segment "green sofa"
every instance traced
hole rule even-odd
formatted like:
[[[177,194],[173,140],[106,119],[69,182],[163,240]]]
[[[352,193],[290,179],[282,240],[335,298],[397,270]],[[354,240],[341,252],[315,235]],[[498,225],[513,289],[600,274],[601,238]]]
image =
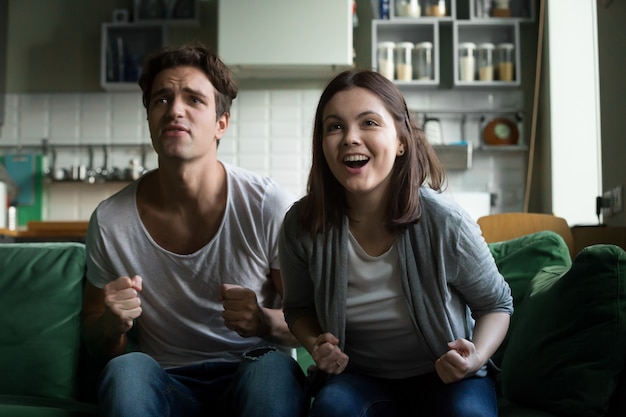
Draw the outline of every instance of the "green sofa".
[[[516,310],[506,340],[493,359],[502,370],[498,378],[501,411],[503,417],[607,416],[626,416],[626,253],[615,245],[596,245],[586,248],[572,261],[562,237],[552,232],[541,232],[509,241],[489,244],[499,268],[511,286]],[[96,416],[95,387],[98,373],[103,364],[88,355],[81,341],[80,320],[86,249],[79,242],[0,244],[0,417]],[[311,362],[310,357],[299,348],[299,361],[304,370]]]

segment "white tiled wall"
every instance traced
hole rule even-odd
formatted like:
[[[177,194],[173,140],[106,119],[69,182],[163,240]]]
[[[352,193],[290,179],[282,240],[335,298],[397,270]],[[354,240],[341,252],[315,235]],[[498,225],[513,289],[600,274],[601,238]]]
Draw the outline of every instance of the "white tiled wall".
[[[51,145],[92,145],[94,149],[94,166],[103,166],[104,159],[103,145],[108,145],[109,153],[108,167],[127,168],[131,159],[141,157],[141,144],[149,144],[149,135],[140,93],[110,93],[66,94],[10,94],[6,96],[5,124],[0,130],[0,152],[7,153],[19,147],[40,146],[44,137]],[[312,123],[320,91],[312,89],[291,90],[243,90],[233,104],[230,127],[220,144],[218,155],[224,161],[270,176],[298,196],[304,195],[310,162]],[[474,149],[472,169],[449,172],[448,188],[452,194],[466,191],[494,193],[495,197],[491,212],[520,211],[523,205],[526,158],[525,151],[486,151]],[[120,189],[125,183],[46,183],[45,188],[46,206],[44,216],[46,220],[87,220],[98,202]],[[469,91],[431,92],[405,92],[409,108],[422,112],[437,109],[474,109],[519,107],[522,101],[518,92],[492,94]],[[442,119],[444,142],[449,143],[463,139],[473,143],[476,149],[479,144],[479,114],[471,114],[467,117],[465,138],[461,137],[460,121],[461,115],[456,113],[436,115]],[[67,167],[88,163],[88,146],[80,148],[62,147],[57,150],[56,166]],[[156,168],[156,158],[151,148],[146,157],[145,164],[148,169]]]

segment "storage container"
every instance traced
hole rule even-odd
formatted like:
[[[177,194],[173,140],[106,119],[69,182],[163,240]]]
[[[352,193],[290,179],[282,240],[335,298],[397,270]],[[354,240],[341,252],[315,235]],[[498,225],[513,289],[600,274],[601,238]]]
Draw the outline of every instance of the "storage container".
[[[377,46],[377,52],[378,72],[387,78],[393,81],[395,72],[394,57],[395,42],[379,42]]]
[[[414,55],[415,79],[420,80],[433,80],[433,43],[425,41],[417,43],[414,50]]]
[[[494,44],[492,43],[482,43],[478,45],[478,72],[480,81],[493,81],[494,77],[494,64],[493,60]]]
[[[396,15],[400,17],[411,17],[415,18],[420,17],[421,13],[421,8],[418,0],[396,0]]]
[[[458,47],[459,59],[459,81],[475,81],[476,56],[475,58],[476,50],[476,44],[471,42],[467,42],[463,43],[460,43]]]
[[[496,53],[497,57],[497,64],[498,70],[497,79],[501,81],[514,81],[514,74],[515,70],[514,65],[514,45],[511,43],[501,43],[497,45]]]
[[[447,13],[446,4],[445,0],[425,0],[425,11],[423,15],[433,17],[445,17]]]
[[[395,63],[396,79],[402,81],[408,81],[412,80],[413,73],[412,56],[414,45],[412,42],[398,42],[395,47]]]

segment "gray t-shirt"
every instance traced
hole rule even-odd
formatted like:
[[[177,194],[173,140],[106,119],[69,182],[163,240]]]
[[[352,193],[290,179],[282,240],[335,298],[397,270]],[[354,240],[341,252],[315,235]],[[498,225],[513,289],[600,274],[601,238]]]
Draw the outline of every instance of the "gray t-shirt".
[[[294,198],[268,177],[262,177],[249,171],[223,163],[227,174],[228,188],[227,204],[222,222],[216,234],[208,244],[194,253],[186,255],[175,254],[160,247],[152,238],[140,220],[136,204],[136,192],[139,179],[101,203],[92,215],[87,236],[87,280],[99,288],[121,276],[140,275],[143,279],[143,288],[140,294],[142,314],[136,321],[137,337],[140,350],[152,356],[165,368],[208,361],[239,361],[245,351],[267,343],[257,337],[245,338],[226,328],[221,317],[223,306],[220,300],[220,283],[236,284],[254,290],[261,305],[268,307],[280,307],[280,300],[268,276],[270,269],[279,269],[277,238],[284,215]]]

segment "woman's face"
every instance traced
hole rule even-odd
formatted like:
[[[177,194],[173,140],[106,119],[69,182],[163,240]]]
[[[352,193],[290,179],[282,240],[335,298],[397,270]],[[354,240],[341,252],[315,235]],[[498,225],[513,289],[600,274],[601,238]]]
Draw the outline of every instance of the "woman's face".
[[[398,137],[394,120],[378,96],[369,90],[358,86],[335,94],[325,107],[322,117],[322,146],[324,155],[332,173],[349,195],[383,195],[389,183],[392,170],[396,157],[405,151]]]

